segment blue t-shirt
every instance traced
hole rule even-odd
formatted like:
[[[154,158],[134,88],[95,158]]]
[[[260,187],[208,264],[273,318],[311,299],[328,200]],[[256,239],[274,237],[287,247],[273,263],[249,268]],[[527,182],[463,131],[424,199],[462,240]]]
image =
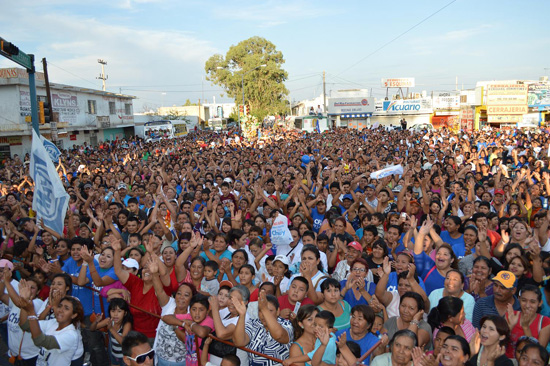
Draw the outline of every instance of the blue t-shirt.
[[[446,243],[450,244],[455,254],[458,258],[459,259],[463,258],[465,255],[465,245],[463,235],[460,235],[460,237],[456,239],[453,239],[450,235],[448,231],[442,231],[440,235],[441,239]]]
[[[398,289],[398,277],[397,272],[390,272],[387,285],[387,290],[388,292],[397,291]],[[418,281],[421,288],[425,291],[426,291],[425,285],[423,280],[419,277]]]
[[[429,296],[430,295],[432,291],[443,288],[444,286],[445,276],[444,278],[434,266],[433,270],[428,271],[427,276],[424,277],[424,281],[426,290],[426,294]]]
[[[326,347],[322,357],[322,362],[332,365],[336,365],[336,352],[337,350],[335,333],[331,333]],[[317,350],[321,345],[321,341],[317,338],[315,342],[314,350],[308,353],[308,355],[312,361],[314,355]]]
[[[325,215],[326,214],[320,214],[315,206],[311,211],[311,216],[313,219],[313,231],[316,233],[318,233],[324,219]]]
[[[360,346],[362,356],[369,350],[377,343],[379,339],[373,334],[369,331],[363,338],[359,340],[352,339],[350,331],[350,327],[346,329],[343,329],[336,332],[336,337],[338,337],[345,332],[347,341],[352,341],[356,343]],[[363,363],[365,365],[370,365],[372,356],[371,354]]]
[[[220,255],[219,259],[227,258],[228,259],[231,261],[232,257],[232,253],[228,250],[227,249]],[[210,260],[203,251],[202,253],[201,251],[200,256],[202,257],[207,261],[209,261]],[[210,249],[210,252],[214,255],[216,255],[216,251],[214,249]]]
[[[99,314],[108,311],[108,303],[106,299],[100,296],[98,292],[93,291],[93,312]],[[117,282],[118,278],[116,275],[113,267],[108,269],[104,269],[100,268],[98,263],[95,259],[94,262],[95,266],[100,277],[108,276]],[[99,287],[94,284],[92,278],[89,268],[87,268],[86,275],[89,281],[88,286],[100,291],[103,287]],[[100,301],[104,302],[103,303],[103,312],[101,305]]]
[[[369,305],[366,299],[362,296],[358,299],[357,300],[352,290],[350,290],[352,289],[348,290],[343,298],[352,308],[357,305]],[[373,296],[375,292],[375,290],[376,284],[372,282],[367,282],[366,289],[369,294],[369,295]],[[346,286],[347,280],[344,280],[340,282],[340,284],[342,289]]]
[[[421,254],[413,254],[418,275],[424,279],[428,272],[435,266],[435,262],[431,259],[431,257],[424,252],[421,252]]]
[[[84,316],[88,316],[93,313],[92,298],[92,291],[84,287],[79,286],[73,283],[72,290],[72,296],[78,298],[83,306],[84,312]],[[73,259],[74,258],[69,258],[65,263],[62,270],[71,276],[78,277],[80,272],[81,268]]]

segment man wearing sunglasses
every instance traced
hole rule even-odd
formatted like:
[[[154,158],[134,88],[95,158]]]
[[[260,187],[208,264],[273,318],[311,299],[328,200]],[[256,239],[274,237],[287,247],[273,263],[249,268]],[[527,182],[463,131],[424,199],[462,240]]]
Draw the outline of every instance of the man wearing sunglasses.
[[[155,353],[148,342],[148,337],[138,331],[130,331],[123,340],[122,345],[123,360],[125,365],[132,366],[140,365],[141,366],[154,366],[154,359]]]

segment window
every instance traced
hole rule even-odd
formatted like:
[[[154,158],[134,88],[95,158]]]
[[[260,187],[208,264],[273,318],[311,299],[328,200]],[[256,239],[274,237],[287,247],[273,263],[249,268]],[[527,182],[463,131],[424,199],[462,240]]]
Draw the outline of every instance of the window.
[[[116,109],[115,102],[109,102],[109,114],[111,115],[115,115],[116,113]]]
[[[97,110],[96,101],[94,100],[88,100],[88,113],[91,114],[97,114]]]
[[[129,104],[125,104],[125,113],[126,115],[130,115],[132,114],[131,107],[133,105]]]

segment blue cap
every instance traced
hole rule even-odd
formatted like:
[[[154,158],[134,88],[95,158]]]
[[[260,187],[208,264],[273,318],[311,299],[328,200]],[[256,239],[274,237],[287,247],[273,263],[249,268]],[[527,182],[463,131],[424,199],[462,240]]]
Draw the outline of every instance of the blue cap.
[[[353,201],[353,196],[350,194],[345,194],[343,197],[343,199],[348,199]]]

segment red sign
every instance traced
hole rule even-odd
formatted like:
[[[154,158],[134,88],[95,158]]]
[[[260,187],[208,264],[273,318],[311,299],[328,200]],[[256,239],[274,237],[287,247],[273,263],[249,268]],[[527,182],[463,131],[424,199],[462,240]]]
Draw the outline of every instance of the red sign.
[[[77,136],[75,135],[70,135],[70,140],[72,141],[76,141],[77,140]]]

